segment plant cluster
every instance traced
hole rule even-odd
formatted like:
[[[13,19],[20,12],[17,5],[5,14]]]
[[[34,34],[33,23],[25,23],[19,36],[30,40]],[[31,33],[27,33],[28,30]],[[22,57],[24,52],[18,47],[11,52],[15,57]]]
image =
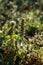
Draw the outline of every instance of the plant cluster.
[[[30,1],[32,0],[0,0],[0,64],[3,65],[43,65],[43,16],[42,5],[39,1],[39,3],[34,1],[35,0]]]

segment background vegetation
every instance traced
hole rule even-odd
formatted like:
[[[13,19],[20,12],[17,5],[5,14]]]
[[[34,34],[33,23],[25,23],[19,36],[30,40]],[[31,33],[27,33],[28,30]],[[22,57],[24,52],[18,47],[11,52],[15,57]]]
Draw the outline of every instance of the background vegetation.
[[[0,65],[43,65],[43,4],[42,0],[0,0]]]

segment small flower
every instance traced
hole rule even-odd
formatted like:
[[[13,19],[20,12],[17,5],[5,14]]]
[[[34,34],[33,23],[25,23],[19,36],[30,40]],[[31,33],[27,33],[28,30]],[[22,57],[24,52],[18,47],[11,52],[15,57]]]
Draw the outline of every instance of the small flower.
[[[40,12],[40,10],[36,10],[36,11],[37,16]]]
[[[0,34],[1,33],[4,31],[0,30]]]
[[[23,46],[23,43],[21,43],[21,46]]]
[[[32,20],[32,17],[30,15],[29,20]]]

